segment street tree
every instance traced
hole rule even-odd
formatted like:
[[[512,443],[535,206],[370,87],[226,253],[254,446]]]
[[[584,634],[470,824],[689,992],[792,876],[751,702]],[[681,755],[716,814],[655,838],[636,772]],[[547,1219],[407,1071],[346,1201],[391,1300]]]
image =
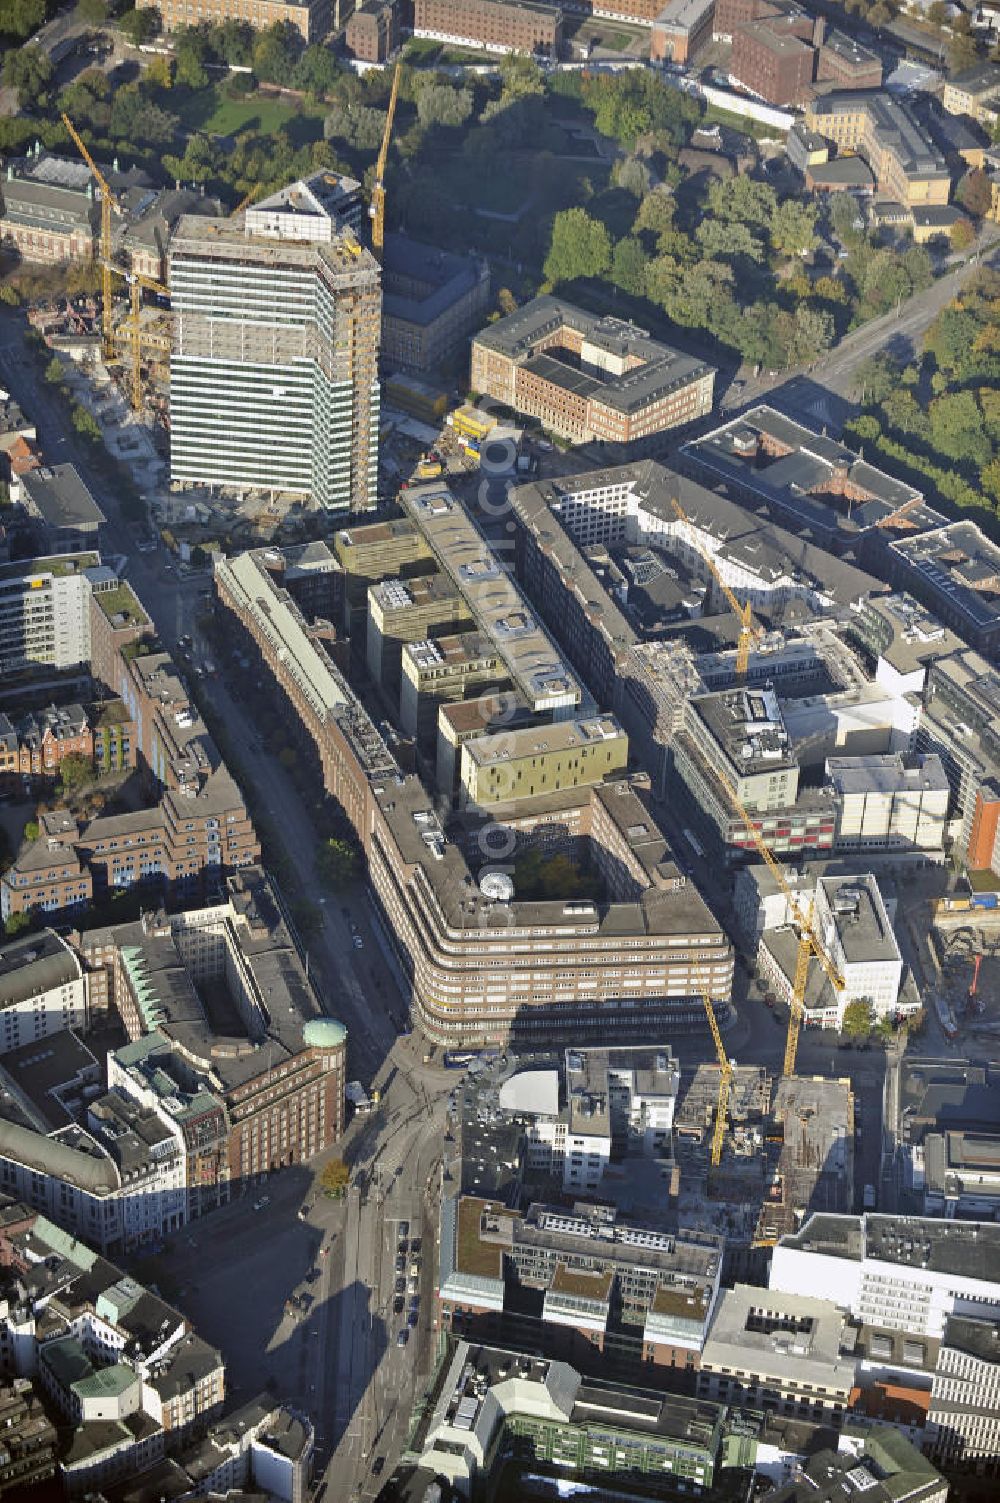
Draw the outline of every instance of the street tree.
[[[325,841],[319,850],[316,860],[316,869],[321,880],[334,888],[344,888],[356,879],[358,868],[358,860],[355,848],[345,840],[332,838]]]
[[[845,1007],[842,1025],[842,1032],[852,1038],[867,1038],[871,1031],[871,1011],[869,1003],[860,999],[850,1003]]]
[[[978,218],[983,218],[990,212],[992,205],[992,185],[986,172],[981,169],[974,169],[965,174],[959,183],[956,194],[958,200],[968,213]]]
[[[29,929],[31,922],[30,914],[24,912],[14,912],[9,915],[5,921],[5,934],[8,939],[12,939],[25,932]]]
[[[325,1195],[332,1198],[343,1198],[350,1181],[350,1170],[342,1158],[337,1157],[329,1160],[323,1169],[320,1181]]]
[[[894,388],[899,379],[899,367],[897,362],[884,352],[880,352],[864,360],[856,370],[852,384],[853,394],[863,403],[877,404],[882,402]]]
[[[5,85],[16,90],[20,109],[43,109],[47,99],[47,92],[53,78],[53,66],[47,54],[37,45],[28,45],[9,52],[5,56],[3,62],[3,80]]]
[[[795,310],[794,319],[795,325],[792,358],[801,363],[809,363],[818,359],[831,348],[834,336],[833,318],[829,312],[800,304]]]

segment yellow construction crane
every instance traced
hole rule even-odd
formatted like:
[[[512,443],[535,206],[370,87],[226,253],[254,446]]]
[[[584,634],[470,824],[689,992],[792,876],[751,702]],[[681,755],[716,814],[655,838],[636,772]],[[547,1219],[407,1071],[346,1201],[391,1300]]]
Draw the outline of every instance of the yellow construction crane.
[[[812,919],[812,903],[804,913],[787,878],[784,868],[764,840],[751,815],[740,800],[734,787],[724,778],[720,778],[728,799],[745,825],[758,853],[764,861],[786,898],[798,936],[798,950],[783,1066],[783,1076],[794,1076],[798,1043],[811,957],[815,955],[835,990],[842,991],[846,983],[816,933]]]
[[[126,275],[130,284],[131,306],[129,325],[129,333],[131,349],[131,399],[133,411],[138,414],[142,411],[142,387],[141,364],[143,348],[155,348],[170,353],[170,339],[163,336],[143,332],[141,328],[141,293],[144,288],[169,298],[169,289],[158,281],[142,274],[133,272]]]
[[[253,203],[259,195],[261,191],[261,185],[257,185],[250,190],[238,204],[229,217],[234,218]]]
[[[394,72],[384,132],[376,166],[369,213],[372,221],[372,247],[377,260],[382,261],[384,245],[385,186],[384,182],[387,159],[398,94],[401,64],[397,63]]]
[[[115,270],[112,260],[112,242],[111,219],[113,211],[118,212],[119,207],[110,187],[67,114],[62,112],[61,119],[69,134],[95,179],[101,194],[101,220],[100,257],[102,273],[102,328],[105,359],[110,360],[114,355],[113,313],[112,306],[112,275]]]
[[[739,622],[740,630],[736,664],[736,677],[741,681],[746,675],[750,651],[753,643],[764,635],[762,628],[754,622],[750,603],[741,604],[722,576],[710,554],[691,537],[692,544],[700,554],[713,579],[718,585]],[[678,518],[694,532],[694,526],[677,498],[672,498],[672,506]]]
[[[720,1164],[725,1131],[729,1098],[733,1074],[733,1067],[726,1054],[710,996],[705,992],[703,999],[720,1066],[720,1081],[711,1149],[711,1164],[714,1169]]]

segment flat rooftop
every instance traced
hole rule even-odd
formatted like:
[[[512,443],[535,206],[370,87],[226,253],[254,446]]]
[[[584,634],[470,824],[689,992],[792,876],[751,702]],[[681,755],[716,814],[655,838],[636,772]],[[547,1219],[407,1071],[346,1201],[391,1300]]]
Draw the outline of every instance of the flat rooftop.
[[[80,963],[68,945],[53,930],[43,930],[38,933],[11,940],[0,942],[0,1009],[19,1004],[74,981],[81,975]]]
[[[959,521],[909,539],[897,539],[890,546],[916,574],[918,579],[928,591],[961,616],[972,629],[990,629],[1000,624],[1000,550],[972,521]]]
[[[690,704],[725,753],[738,774],[747,775],[797,766],[776,695],[770,688],[732,690],[697,696]]]
[[[493,550],[463,505],[440,483],[411,488],[400,496],[405,508],[426,539],[442,568],[469,606],[480,631],[491,639],[507,666],[513,682],[536,713],[579,705],[585,697],[584,689],[511,575],[502,567]]]
[[[927,179],[950,177],[945,158],[937,149],[904,102],[879,89],[832,91],[820,97],[809,108],[809,112],[818,117],[845,114],[855,116],[862,111],[867,112],[883,148],[891,151],[908,177]]]
[[[940,757],[935,754],[921,755],[910,766],[900,752],[856,757],[828,757],[826,763],[827,776],[840,795],[877,794],[889,795],[906,791],[947,792],[949,786]]]
[[[41,467],[26,472],[20,479],[30,509],[49,527],[54,529],[87,527],[96,529],[106,518],[76,468],[69,463],[50,467]]]
[[[1000,1224],[906,1216],[811,1214],[799,1231],[782,1238],[783,1246],[861,1261],[862,1257],[889,1264],[944,1273],[986,1282],[993,1282],[1000,1257]]]
[[[900,961],[900,952],[874,877],[870,873],[856,876],[821,877],[818,884],[824,891],[848,965]]]
[[[625,738],[625,733],[615,718],[609,714],[587,718],[555,722],[549,725],[531,726],[476,738],[465,743],[467,753],[479,767],[486,767],[547,753],[560,753],[598,746],[605,742]]]

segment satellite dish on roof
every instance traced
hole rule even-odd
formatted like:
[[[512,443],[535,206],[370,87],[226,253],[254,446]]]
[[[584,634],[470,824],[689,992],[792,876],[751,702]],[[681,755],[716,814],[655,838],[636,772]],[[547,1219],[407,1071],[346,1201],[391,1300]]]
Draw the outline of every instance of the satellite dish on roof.
[[[480,891],[485,898],[500,902],[510,902],[514,895],[514,885],[512,879],[507,873],[497,870],[492,870],[485,873],[480,880]]]

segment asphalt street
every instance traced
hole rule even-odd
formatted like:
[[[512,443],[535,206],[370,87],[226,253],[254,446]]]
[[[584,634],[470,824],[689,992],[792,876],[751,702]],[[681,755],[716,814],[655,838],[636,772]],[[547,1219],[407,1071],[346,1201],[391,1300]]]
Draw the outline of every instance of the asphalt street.
[[[993,266],[997,261],[1000,227],[988,223],[968,260],[904,302],[897,309],[846,335],[827,355],[812,365],[770,377],[765,373],[747,382],[740,391],[724,396],[720,404],[722,412],[734,412],[762,401],[778,401],[782,408],[790,407],[808,420],[840,426],[853,407],[853,385],[857,370],[868,358],[884,349],[908,358],[941,309],[956,296],[965,281],[982,265]]]

